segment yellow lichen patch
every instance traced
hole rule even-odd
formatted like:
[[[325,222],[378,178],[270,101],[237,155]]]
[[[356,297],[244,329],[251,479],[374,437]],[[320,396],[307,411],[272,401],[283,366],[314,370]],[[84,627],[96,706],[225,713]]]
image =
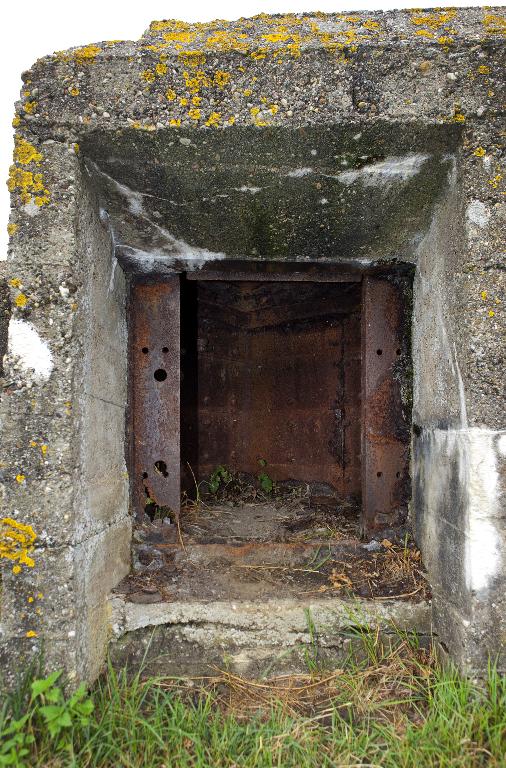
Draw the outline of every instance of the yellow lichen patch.
[[[190,28],[190,23],[177,20],[159,20],[153,21],[150,25],[150,32],[156,33],[163,30],[167,28],[177,30],[182,29],[182,30]]]
[[[171,102],[175,100],[177,96],[176,92],[172,89],[168,89],[165,95],[168,101],[172,101]]]
[[[377,22],[372,20],[368,20],[362,24],[362,27],[368,30],[373,31],[378,31],[380,28],[380,24]]]
[[[33,529],[30,525],[26,525],[10,518],[4,518],[0,520],[0,558],[4,558],[17,563],[18,573],[21,570],[19,566],[24,565],[28,567],[33,567],[35,563],[31,556],[34,549],[34,543],[37,537]]]
[[[444,119],[449,122],[456,123],[461,123],[465,122],[465,115],[461,112],[461,108],[459,103],[454,104],[454,110],[453,115],[445,118]]]
[[[183,73],[186,89],[192,94],[198,94],[202,87],[208,87],[212,84],[210,79],[203,70],[198,69],[195,73],[192,74],[185,70]]]
[[[251,57],[255,60],[262,60],[266,58],[268,53],[268,49],[266,48],[259,48],[251,52]]]
[[[10,192],[18,192],[21,201],[24,205],[30,203],[33,199],[36,205],[41,206],[49,203],[50,199],[49,189],[45,188],[42,173],[33,173],[13,165],[10,169],[7,185]],[[29,152],[23,148],[24,155],[24,159],[28,158]],[[37,156],[43,157],[37,153],[33,156],[34,162],[37,162]],[[40,195],[37,193],[44,193]]]
[[[147,70],[141,71],[140,76],[145,82],[150,83],[154,82],[156,78],[155,74],[152,70]]]
[[[36,631],[30,630],[26,632],[26,637],[29,638],[34,638],[38,636]]]
[[[158,63],[155,67],[155,69],[156,75],[161,76],[165,75],[167,73],[168,69],[167,65],[163,63]]]
[[[478,73],[483,75],[487,75],[491,73],[491,70],[489,66],[484,65],[480,65],[479,67],[478,65],[477,71]]]
[[[40,447],[42,455],[43,456],[45,457],[47,453],[48,449],[48,447],[46,444],[42,444]]]
[[[502,170],[500,165],[497,165],[495,171],[496,169],[496,174],[492,178],[488,180],[488,183],[493,189],[497,189],[500,185],[503,178]]]
[[[79,95],[80,93],[80,91],[78,87],[74,86],[69,89],[70,96],[75,97]]]
[[[488,296],[488,295],[487,291],[483,290],[480,295],[481,295],[482,300],[487,300]]]
[[[279,106],[276,104],[271,104],[269,107],[271,114],[276,115],[279,110]]]
[[[230,73],[226,72],[222,70],[218,70],[214,73],[213,80],[214,84],[218,86],[221,89],[225,87],[229,82],[231,77]]]
[[[26,478],[24,474],[18,473],[20,474],[17,474],[15,479],[18,484],[21,484],[25,482]]]
[[[190,51],[179,51],[181,52],[177,55],[186,67],[197,69],[205,64],[206,58],[204,52],[196,50]]]
[[[7,231],[9,235],[11,237],[15,235],[18,230],[19,226],[17,223],[9,223],[7,226]],[[12,285],[12,280],[11,283]]]
[[[23,308],[27,305],[28,301],[28,300],[27,296],[23,293],[19,293],[16,297],[14,301],[15,305],[19,308]]]
[[[443,35],[443,36],[438,37],[437,42],[441,45],[446,47],[451,45],[455,41],[451,37]]]
[[[485,28],[487,34],[493,34],[506,35],[506,18],[495,14],[486,14],[483,19],[483,24]]]
[[[193,108],[189,110],[188,114],[191,119],[196,121],[200,120],[201,116],[201,112],[200,109],[194,108]]]
[[[200,106],[202,99],[200,96],[196,96],[196,95],[192,97],[192,104],[195,106]]]
[[[178,42],[186,44],[193,42],[195,40],[196,34],[195,32],[183,31],[175,31],[177,32],[164,33],[163,38],[168,42]]]
[[[495,311],[493,310],[489,310],[488,313],[488,317],[494,317],[495,315]]]
[[[211,49],[224,52],[235,51],[247,53],[249,48],[248,42],[246,41],[247,35],[243,33],[238,33],[233,29],[231,30],[217,30],[211,35],[206,38],[206,46]]]
[[[42,154],[31,144],[22,137],[16,137],[15,142],[14,157],[15,161],[23,165],[27,165],[32,162],[35,162],[38,166],[43,158]]]
[[[9,281],[9,285],[15,288],[19,288],[22,284],[20,279],[18,278],[14,278]]]
[[[179,102],[181,106],[187,106],[188,104],[188,98],[184,97],[180,97]]]
[[[19,115],[15,115],[12,121],[12,127],[17,127],[19,126],[21,122],[21,117],[20,119]]]
[[[285,32],[278,33],[274,33],[261,35],[261,38],[266,40],[266,41],[274,43],[279,42],[286,42],[292,39],[291,35]]]
[[[28,101],[24,103],[23,108],[23,109],[26,113],[31,114],[35,111],[37,106],[37,102],[35,101]]]
[[[212,112],[205,124],[206,126],[211,127],[215,127],[219,125],[221,118],[221,113],[217,112]]]
[[[486,151],[482,146],[478,147],[474,150],[473,155],[477,156],[478,157],[483,157],[486,155]]]
[[[96,57],[101,51],[99,47],[91,43],[90,45],[82,47],[78,49],[73,52],[73,56],[75,60],[79,65],[83,65],[93,63]]]
[[[430,38],[434,38],[434,34],[431,32],[427,30],[423,29],[420,29],[415,31],[415,35]]]
[[[18,192],[22,204],[28,204],[33,200],[36,205],[40,207],[50,202],[50,191],[45,187],[42,174],[24,170],[14,165],[10,169],[7,184],[9,191],[13,193]]]
[[[171,127],[180,127],[181,123],[181,119],[172,118],[171,120],[170,118],[169,125]]]
[[[422,12],[419,16],[417,11],[414,11],[411,16],[411,21],[414,25],[419,26],[427,27],[433,30],[437,30],[447,24],[457,16],[457,10],[449,8],[447,9],[431,12]]]

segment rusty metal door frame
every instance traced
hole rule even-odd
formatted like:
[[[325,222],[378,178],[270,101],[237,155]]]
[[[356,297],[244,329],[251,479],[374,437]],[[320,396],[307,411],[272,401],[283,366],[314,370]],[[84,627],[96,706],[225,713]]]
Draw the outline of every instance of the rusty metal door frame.
[[[136,514],[142,513],[148,500],[178,513],[180,504],[181,472],[180,443],[181,437],[180,414],[181,403],[180,386],[180,275],[162,277],[159,282],[133,283],[131,298],[130,351],[130,427],[132,487],[132,502]],[[400,379],[394,375],[406,351],[402,288],[386,277],[344,275],[340,282],[362,280],[362,341],[361,431],[362,435],[361,467],[362,483],[362,530],[367,535],[400,522],[401,512],[407,505],[409,490],[409,429],[401,402]],[[290,273],[254,276],[250,272],[229,271],[187,274],[186,278],[224,281],[268,279],[290,281]],[[297,275],[296,280],[324,281],[325,267],[305,277]],[[339,282],[332,274],[327,282]]]
[[[405,376],[406,357],[409,353],[404,315],[403,283],[365,275],[362,284],[362,395],[361,413],[362,445],[361,471],[362,475],[362,529],[364,534],[371,535],[376,531],[398,525],[404,521],[410,491],[409,474],[409,427],[406,410],[402,402],[401,390],[402,380]]]
[[[133,475],[131,485],[133,508],[138,515],[151,503],[178,513],[180,504],[180,276],[173,276],[156,283],[136,283],[132,284],[129,363],[130,367],[130,417],[131,471]]]

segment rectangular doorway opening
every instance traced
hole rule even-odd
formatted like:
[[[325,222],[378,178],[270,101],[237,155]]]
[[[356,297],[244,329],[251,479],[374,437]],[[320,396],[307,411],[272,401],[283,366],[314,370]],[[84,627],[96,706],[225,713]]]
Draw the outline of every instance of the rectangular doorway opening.
[[[345,525],[358,534],[361,487],[360,457],[361,305],[361,283],[231,280],[186,280],[181,283],[181,437],[182,489],[190,500],[195,500],[195,483],[207,503],[207,512],[183,520],[183,528],[198,541],[285,541],[304,536],[331,535],[333,525]]]
[[[218,272],[190,273],[133,285],[130,342],[132,496],[137,518],[176,520],[189,544],[289,543],[352,539],[386,529],[402,527],[406,520],[410,491],[409,473],[410,277],[398,272],[372,276],[364,274],[333,274],[322,269],[310,275],[295,271],[256,272],[222,269]]]

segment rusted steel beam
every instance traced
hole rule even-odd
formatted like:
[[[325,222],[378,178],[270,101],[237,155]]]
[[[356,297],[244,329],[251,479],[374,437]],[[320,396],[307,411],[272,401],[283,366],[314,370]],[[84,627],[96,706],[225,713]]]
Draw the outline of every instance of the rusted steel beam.
[[[187,272],[186,280],[234,280],[238,282],[270,282],[274,283],[287,281],[299,283],[359,283],[362,278],[361,273],[353,272],[340,272],[328,266],[316,269],[298,272],[296,266],[291,265],[293,271],[263,272],[230,269],[214,270],[199,270],[195,272]]]
[[[402,283],[366,276],[363,281],[362,302],[362,483],[363,531],[369,535],[383,528],[400,523],[405,519],[409,495],[409,427],[406,410],[402,403],[401,388],[406,369],[405,361],[409,352],[407,340],[407,325],[405,321]]]
[[[161,507],[168,507],[177,514],[180,506],[180,292],[179,277],[175,276],[158,283],[137,283],[132,286],[130,336],[131,419],[132,459],[132,495],[135,511],[139,516],[145,510],[148,497]]]

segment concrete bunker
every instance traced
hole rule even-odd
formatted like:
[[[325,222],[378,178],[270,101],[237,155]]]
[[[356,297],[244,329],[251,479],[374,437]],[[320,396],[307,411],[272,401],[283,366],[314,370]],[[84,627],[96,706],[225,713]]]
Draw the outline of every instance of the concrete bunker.
[[[295,664],[309,640],[308,610],[330,658],[342,652],[352,608],[387,633],[389,620],[427,635],[434,629],[442,646],[467,669],[483,666],[488,652],[503,653],[502,467],[505,450],[498,368],[502,353],[499,339],[500,233],[499,111],[490,82],[501,69],[499,35],[489,21],[491,9],[382,15],[266,18],[185,30],[158,21],[140,43],[102,44],[42,60],[27,77],[39,103],[32,114],[19,105],[12,192],[11,251],[6,271],[12,305],[2,404],[4,527],[26,533],[25,566],[3,571],[0,659],[9,673],[45,647],[48,664],[89,680],[98,674],[109,647],[116,662],[141,658],[148,644],[161,670],[180,673],[224,662],[253,675],[280,658]],[[367,583],[379,560],[377,537],[402,535],[412,525],[431,589],[396,582],[384,603]],[[196,511],[194,488],[220,468],[246,479],[247,498],[219,497]],[[451,22],[456,47],[431,40],[432,30],[447,34]],[[263,473],[285,494],[275,499],[260,484]],[[44,610],[32,610],[32,595],[44,594]],[[292,517],[303,521],[302,527],[286,528]],[[345,578],[360,584],[352,596]]]

